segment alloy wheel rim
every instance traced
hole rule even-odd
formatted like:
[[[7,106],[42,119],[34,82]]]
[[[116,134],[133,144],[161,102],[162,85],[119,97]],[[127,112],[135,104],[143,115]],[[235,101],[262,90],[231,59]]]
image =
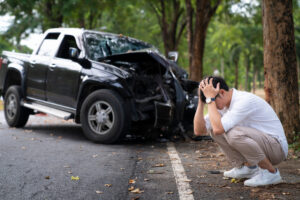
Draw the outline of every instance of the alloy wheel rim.
[[[115,118],[113,110],[111,106],[107,102],[103,101],[97,101],[91,106],[88,112],[88,122],[90,127],[96,134],[100,135],[104,135],[111,130],[114,124]]]
[[[7,99],[6,106],[6,113],[9,119],[13,119],[16,115],[17,113],[17,99],[15,95],[14,94],[10,94]]]

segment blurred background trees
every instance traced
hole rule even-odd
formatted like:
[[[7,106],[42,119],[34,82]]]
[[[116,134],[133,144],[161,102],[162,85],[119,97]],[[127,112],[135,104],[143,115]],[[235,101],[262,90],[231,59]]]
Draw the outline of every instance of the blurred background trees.
[[[140,39],[154,45],[165,55],[170,51],[179,51],[179,57],[178,64],[189,72],[191,79],[199,81],[204,76],[213,74],[223,76],[231,87],[254,92],[263,97],[264,93],[263,89],[265,80],[264,65],[263,26],[262,4],[271,0],[260,1],[255,0],[139,0],[29,0],[0,0],[0,16],[12,16],[11,24],[6,29],[0,28],[0,50],[14,50],[20,52],[31,52],[29,48],[20,44],[32,33],[43,33],[47,28],[62,27],[77,27],[121,34]],[[300,70],[300,0],[284,0],[285,4],[292,1],[295,45],[298,71]],[[299,72],[297,81],[299,85]]]

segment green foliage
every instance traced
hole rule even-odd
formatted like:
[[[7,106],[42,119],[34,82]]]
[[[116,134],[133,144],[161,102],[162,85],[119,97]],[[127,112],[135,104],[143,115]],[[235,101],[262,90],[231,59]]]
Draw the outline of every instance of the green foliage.
[[[1,36],[0,37],[0,53],[5,50],[6,51],[11,51],[27,53],[31,53],[32,51],[31,49],[25,46],[19,45],[14,45],[8,41],[5,37]]]
[[[238,3],[238,1],[224,1],[220,6],[215,17],[209,26],[207,36],[204,63],[204,74],[206,75],[211,74],[214,69],[221,71],[221,63],[224,63],[224,73],[223,75],[231,87],[233,86],[235,78],[234,67],[234,62],[238,62],[239,70],[239,78],[240,87],[245,88],[245,84],[248,86],[253,75],[254,68],[262,74],[263,66],[263,46],[262,42],[263,40],[261,18],[261,9],[259,4],[258,6],[247,4],[243,4],[243,7],[246,11],[246,13],[241,12],[234,13],[231,9],[234,4]],[[250,67],[250,72],[246,76],[246,68],[247,62]],[[248,82],[242,85],[245,80],[248,75]]]
[[[293,143],[291,144],[289,144],[289,148],[290,148],[297,152],[300,152],[300,132],[299,132],[295,134],[294,133]]]
[[[8,42],[7,40],[3,39],[3,37],[0,37],[0,52],[3,52],[1,51],[6,50],[11,51],[13,49],[13,45]]]
[[[84,1],[80,0],[29,0],[25,1],[19,0],[6,0],[0,2],[0,15],[8,14],[14,17],[14,22],[5,34],[0,37],[0,51],[5,50],[12,50],[29,52],[30,50],[20,46],[21,39],[26,38],[31,32],[35,31],[41,32],[46,29],[56,27],[84,27],[84,28],[126,35],[132,37],[148,42],[159,48],[161,52],[164,52],[164,48],[160,24],[156,14],[160,13],[153,10],[154,7],[159,8],[160,4],[159,0],[88,0]],[[257,70],[262,80],[263,74],[263,47],[262,22],[262,13],[260,4],[256,5],[249,3],[243,3],[239,0],[223,0],[216,12],[208,27],[205,45],[204,64],[204,75],[211,75],[216,68],[221,72],[221,65],[224,65],[224,77],[228,81],[230,86],[233,86],[235,78],[234,67],[234,62],[238,62],[239,70],[239,88],[249,88],[251,85],[254,71]],[[293,0],[294,10],[295,35],[297,55],[300,61],[300,15],[299,0]],[[178,49],[179,53],[179,65],[188,70],[188,44],[186,36],[186,31],[184,31],[180,41]],[[165,1],[166,9],[166,20],[172,20],[172,1]],[[180,7],[185,9],[185,0],[180,0]],[[238,5],[240,11],[233,12],[232,7]],[[192,0],[192,5],[195,10],[196,0]],[[249,66],[249,72],[246,76],[246,69],[247,63]]]

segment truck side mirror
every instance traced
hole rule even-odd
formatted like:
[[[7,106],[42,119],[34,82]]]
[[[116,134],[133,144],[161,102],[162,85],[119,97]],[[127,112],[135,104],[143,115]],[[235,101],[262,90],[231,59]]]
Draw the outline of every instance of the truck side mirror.
[[[171,51],[169,52],[168,53],[168,59],[173,61],[176,62],[177,62],[178,58],[178,52],[176,51]]]
[[[79,55],[78,49],[73,47],[70,47],[69,50],[69,58],[73,59],[77,59]]]

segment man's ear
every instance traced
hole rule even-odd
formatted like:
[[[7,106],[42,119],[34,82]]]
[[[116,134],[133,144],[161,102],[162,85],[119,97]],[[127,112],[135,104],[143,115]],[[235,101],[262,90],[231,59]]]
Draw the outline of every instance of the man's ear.
[[[225,91],[224,89],[220,89],[219,94],[221,97],[224,97]]]

